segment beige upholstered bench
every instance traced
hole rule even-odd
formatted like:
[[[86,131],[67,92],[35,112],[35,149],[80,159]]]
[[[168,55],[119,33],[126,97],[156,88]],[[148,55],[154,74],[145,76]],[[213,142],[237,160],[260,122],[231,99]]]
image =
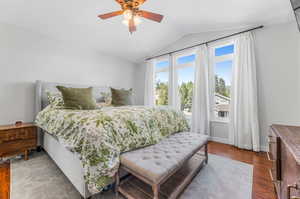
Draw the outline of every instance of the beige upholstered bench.
[[[201,168],[204,162],[207,163],[208,159],[207,152],[207,148],[208,136],[203,135],[196,133],[182,132],[171,135],[157,144],[136,150],[124,153],[121,156],[121,168],[134,176],[125,180],[120,183],[119,176],[116,174],[116,191],[117,197],[119,192],[127,198],[144,198],[142,199],[151,198],[157,199],[160,198],[176,198],[191,181]],[[204,153],[199,152],[200,148],[204,148]],[[176,189],[172,191],[169,189]],[[150,185],[152,187],[146,187]]]

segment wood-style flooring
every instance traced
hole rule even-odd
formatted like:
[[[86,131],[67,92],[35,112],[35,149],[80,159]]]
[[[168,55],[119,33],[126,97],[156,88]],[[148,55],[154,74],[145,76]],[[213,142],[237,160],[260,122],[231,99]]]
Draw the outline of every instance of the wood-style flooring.
[[[10,196],[9,196],[10,176],[10,167],[9,163],[1,163],[0,166],[0,199],[9,199]]]
[[[214,142],[210,142],[208,146],[209,153],[210,153],[226,157],[235,160],[254,165],[253,182],[253,190],[252,199],[277,199],[274,188],[269,175],[268,170],[271,166],[270,162],[267,159],[266,153],[258,153],[250,151],[238,149],[235,147],[228,145]],[[2,163],[0,166],[0,199],[9,199],[9,195],[10,175],[9,163]]]

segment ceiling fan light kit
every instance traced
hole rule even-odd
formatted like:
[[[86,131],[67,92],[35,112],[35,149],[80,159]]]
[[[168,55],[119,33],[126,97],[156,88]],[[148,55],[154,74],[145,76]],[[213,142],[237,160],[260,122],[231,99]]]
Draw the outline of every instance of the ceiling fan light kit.
[[[147,0],[114,0],[121,5],[122,10],[104,14],[99,15],[98,17],[104,20],[113,17],[121,15],[125,16],[124,17],[124,21],[123,19],[122,23],[129,27],[129,32],[132,33],[136,31],[136,26],[140,24],[142,22],[141,17],[160,23],[162,21],[163,17],[163,15],[158,14],[142,10],[139,9],[140,5],[141,5]]]

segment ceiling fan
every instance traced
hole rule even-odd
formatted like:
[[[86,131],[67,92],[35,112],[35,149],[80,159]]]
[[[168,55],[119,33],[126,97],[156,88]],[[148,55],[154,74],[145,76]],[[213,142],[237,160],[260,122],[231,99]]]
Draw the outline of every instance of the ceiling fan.
[[[163,15],[158,14],[142,10],[139,9],[140,5],[141,5],[147,0],[114,0],[121,5],[122,10],[108,13],[100,15],[98,17],[104,20],[113,17],[118,16],[123,14],[124,18],[123,23],[129,27],[129,32],[132,33],[136,31],[136,26],[141,23],[141,17],[160,23],[163,19]]]

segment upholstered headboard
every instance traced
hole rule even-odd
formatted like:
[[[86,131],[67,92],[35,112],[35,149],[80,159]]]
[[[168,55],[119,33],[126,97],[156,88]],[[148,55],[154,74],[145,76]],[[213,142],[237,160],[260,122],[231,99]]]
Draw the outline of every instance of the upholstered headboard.
[[[111,92],[110,91],[109,87],[101,86],[80,85],[74,84],[55,83],[51,82],[45,82],[38,80],[36,81],[35,94],[35,113],[37,114],[46,107],[49,103],[48,101],[46,92],[48,91],[55,92],[59,92],[56,87],[57,86],[59,85],[69,87],[82,88],[93,87],[93,95],[97,102],[101,102],[104,101],[103,96],[100,94],[103,92],[108,93],[106,92]],[[38,146],[42,145],[42,141],[43,133],[39,128],[38,137]]]

